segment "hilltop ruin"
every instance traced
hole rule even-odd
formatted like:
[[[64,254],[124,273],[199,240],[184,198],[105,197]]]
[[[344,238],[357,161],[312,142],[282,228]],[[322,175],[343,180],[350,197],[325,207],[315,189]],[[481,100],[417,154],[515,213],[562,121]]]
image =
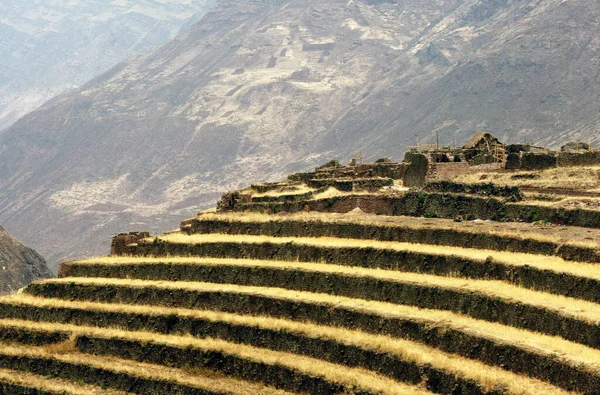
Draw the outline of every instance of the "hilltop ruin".
[[[409,147],[402,162],[394,162],[387,157],[368,164],[358,164],[354,158],[347,166],[340,165],[338,161],[331,161],[312,172],[292,174],[289,179],[295,181],[301,181],[323,186],[326,182],[314,181],[326,179],[364,180],[375,177],[402,180],[405,187],[422,187],[429,182],[440,181],[450,181],[461,175],[497,170],[540,170],[558,167],[581,166],[593,166],[600,165],[600,149],[591,148],[589,144],[578,142],[567,143],[558,152],[528,143],[507,145],[490,133],[480,132],[472,136],[464,146],[452,147],[427,144]],[[359,190],[370,187],[368,181],[360,181]]]
[[[571,193],[583,194],[592,201],[600,202],[600,168],[571,168],[563,176],[558,170],[528,171],[505,169],[510,150],[490,134],[478,134],[461,148],[421,147],[410,150],[400,164],[385,158],[365,164],[356,159],[346,166],[334,160],[310,172],[293,174],[286,181],[257,184],[225,195],[214,212],[203,212],[180,223],[179,229],[154,236],[146,232],[119,233],[112,241],[111,255],[62,263],[58,278],[34,282],[12,297],[0,299],[0,393],[88,394],[119,395],[126,393],[271,395],[298,394],[403,394],[536,395],[597,394],[600,375],[600,280],[596,266],[600,261],[600,208],[559,208],[548,198],[522,191],[521,186],[561,177]],[[432,179],[453,172],[489,168],[495,170],[472,174],[474,179],[503,181],[465,183]],[[576,143],[556,153],[520,150],[519,159],[533,155],[588,155],[592,150]],[[420,188],[406,188],[409,182],[424,183]]]

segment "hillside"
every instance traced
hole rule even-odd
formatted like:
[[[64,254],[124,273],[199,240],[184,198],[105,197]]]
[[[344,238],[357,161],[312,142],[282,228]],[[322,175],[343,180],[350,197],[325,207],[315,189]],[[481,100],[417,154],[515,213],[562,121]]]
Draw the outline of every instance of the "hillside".
[[[212,1],[202,0],[172,1],[116,1],[80,0],[76,1],[38,0],[33,1],[3,0],[0,26],[0,130],[5,129],[22,116],[38,107],[56,95],[75,88],[130,57],[163,44],[199,19]]]
[[[15,292],[19,289],[35,280],[52,277],[53,275],[46,265],[45,260],[35,251],[25,246],[11,235],[4,228],[0,227],[0,295],[4,295]]]
[[[258,183],[224,195],[215,208],[181,221],[178,229],[153,235],[143,232],[119,233],[112,238],[110,255],[62,262],[56,279],[37,280],[17,294],[0,299],[0,393],[123,395],[127,394],[278,395],[306,394],[373,395],[595,395],[600,379],[600,225],[598,166],[581,166],[577,163],[600,162],[600,150],[580,152],[523,151],[519,156],[522,169],[504,168],[510,161],[480,164],[474,152],[497,152],[486,143],[497,141],[492,135],[478,134],[463,148],[408,153],[409,162],[397,163],[387,160],[342,166],[333,161],[310,172],[290,174],[285,181]],[[428,167],[422,187],[406,188],[421,167]],[[531,169],[533,154],[541,165],[549,155],[557,159],[554,167]],[[434,161],[442,153],[471,161]],[[565,199],[587,205],[575,208],[561,206]],[[467,175],[476,180],[470,184],[458,182]],[[553,193],[545,186],[555,179]]]
[[[222,211],[200,214],[182,222],[179,230],[123,243],[130,235],[115,236],[113,255],[62,263],[58,279],[36,281],[17,295],[0,299],[0,389],[10,393],[79,394],[328,394],[427,395],[431,394],[482,395],[544,395],[596,394],[600,377],[600,277],[596,266],[600,262],[599,221],[590,222],[587,228],[523,223],[468,221],[366,214],[362,212],[273,214]],[[468,200],[471,194],[461,194],[459,198]]]
[[[212,205],[221,192],[266,178],[277,179],[294,170],[306,169],[335,157],[345,160],[361,148],[369,158],[384,156],[399,157],[418,135],[424,142],[437,129],[443,144],[464,140],[474,131],[486,128],[508,142],[528,140],[549,145],[576,138],[598,143],[599,38],[595,36],[600,6],[595,0],[567,1],[556,0],[328,1],[320,0],[248,1],[222,1],[197,24],[165,46],[124,63],[69,94],[59,96],[0,135],[0,220],[18,232],[18,236],[47,256],[54,269],[58,260],[103,252],[110,234],[132,227],[156,232],[176,225],[178,218]]]

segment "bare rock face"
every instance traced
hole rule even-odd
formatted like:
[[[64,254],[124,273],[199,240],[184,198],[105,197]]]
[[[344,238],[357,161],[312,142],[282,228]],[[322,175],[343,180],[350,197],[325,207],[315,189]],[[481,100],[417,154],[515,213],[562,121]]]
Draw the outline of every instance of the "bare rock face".
[[[35,251],[27,247],[7,232],[4,228],[0,227],[0,295],[4,295],[16,292],[17,290],[34,281],[43,278],[49,278],[53,276],[51,272],[48,268],[44,259]]]
[[[61,259],[108,252],[113,233],[143,228],[155,233],[212,204],[222,193],[258,181],[275,180],[295,171],[310,169],[333,158],[345,161],[361,149],[369,160],[385,156],[400,160],[407,146],[439,135],[441,144],[461,143],[478,130],[489,130],[506,142],[528,141],[553,145],[568,141],[599,142],[600,39],[596,34],[600,16],[600,3],[596,0],[270,0],[221,1],[188,31],[161,48],[126,62],[70,93],[59,96],[0,134],[0,220],[48,257],[53,267]]]

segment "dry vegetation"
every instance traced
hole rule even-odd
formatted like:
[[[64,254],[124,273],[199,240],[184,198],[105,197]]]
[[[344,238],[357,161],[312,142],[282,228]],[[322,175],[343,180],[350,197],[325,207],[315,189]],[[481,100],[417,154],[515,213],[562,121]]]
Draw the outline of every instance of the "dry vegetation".
[[[255,261],[238,266],[259,266],[292,270],[310,271],[324,274],[336,274],[353,277],[367,277],[391,282],[415,284],[426,287],[447,289],[465,293],[477,293],[490,298],[499,298],[503,300],[535,306],[551,310],[562,315],[569,316],[591,323],[600,322],[600,304],[553,294],[526,289],[499,281],[465,279],[457,277],[445,277],[426,274],[403,272],[326,264],[299,262],[264,262],[260,264]],[[203,289],[205,283],[187,282],[162,282],[135,280],[111,280],[110,283],[139,287],[152,286],[197,289]],[[46,281],[49,283],[58,283],[73,282],[107,284],[109,280],[90,278],[67,278]],[[223,289],[229,289],[230,284],[224,284]]]
[[[141,288],[150,287],[159,287],[167,289],[187,289],[208,292],[222,292],[264,296],[270,298],[346,308],[353,310],[372,313],[383,316],[412,320],[472,333],[506,344],[510,344],[532,350],[544,354],[554,356],[573,365],[584,365],[591,370],[600,372],[600,350],[588,347],[556,337],[544,335],[503,325],[476,319],[446,311],[426,309],[403,305],[344,297],[274,288],[243,286],[227,284],[195,283],[154,281],[73,278],[52,280],[52,282],[104,285],[109,284]],[[72,306],[72,302],[63,301],[55,299],[28,298],[24,299],[24,295],[18,295],[4,300],[13,303],[30,303],[48,308],[64,306]],[[157,311],[161,308],[153,306],[149,307],[132,306],[148,311]],[[93,308],[94,303],[84,303],[85,308]]]
[[[299,195],[315,191],[315,189],[308,186],[304,184],[297,186],[290,190],[283,190],[277,191],[279,190],[270,191],[263,193],[252,193],[252,197],[263,197],[267,196],[271,197],[284,196],[288,196]],[[254,190],[249,190],[252,192]]]
[[[168,235],[160,236],[159,239],[170,243],[192,244],[230,242],[243,243],[254,243],[293,244],[340,248],[349,247],[387,249],[397,251],[407,251],[411,252],[444,256],[455,256],[467,258],[476,261],[483,262],[491,256],[494,261],[514,266],[531,266],[541,270],[547,270],[558,273],[567,273],[575,276],[592,278],[600,281],[600,272],[598,265],[567,261],[558,257],[520,253],[502,252],[490,250],[472,249],[456,247],[397,242],[386,242],[370,240],[330,238],[299,238],[241,235],[209,234],[202,234],[188,235],[180,233],[175,233]],[[123,257],[106,257],[80,261],[84,263],[97,263],[126,262],[128,258],[133,262],[142,262],[145,258],[140,259]],[[186,258],[167,258],[175,263],[181,259],[185,262]],[[193,263],[195,258],[191,258]]]
[[[213,213],[203,212],[198,214],[198,219],[210,221],[215,220],[246,223],[280,222],[292,220],[299,221],[318,221],[326,223],[350,223],[409,229],[451,229],[467,233],[496,235],[526,240],[530,239],[538,241],[560,243],[588,247],[600,247],[597,241],[600,237],[600,230],[585,228],[523,223],[501,223],[490,221],[474,221],[456,222],[451,219],[431,218],[426,219],[402,216],[381,216],[362,213],[358,214],[348,213],[344,214],[332,213],[310,212],[295,213],[284,216],[250,212],[238,213],[234,212],[228,213]]]
[[[556,199],[548,200],[542,200],[536,199],[523,201],[522,204],[526,204],[530,205],[550,207],[557,207],[571,209],[583,209],[600,210],[600,198],[578,197],[561,197]]]
[[[315,200],[332,198],[333,197],[348,196],[353,195],[351,196],[368,195],[373,193],[366,191],[347,192],[341,190],[331,187],[326,190],[320,193],[314,195],[312,199]]]
[[[46,377],[24,372],[15,371],[6,369],[0,369],[0,382],[9,383],[19,385],[25,388],[29,388],[48,392],[72,395],[127,395],[128,393],[116,390],[104,389],[90,385],[78,384],[69,381],[58,379],[51,379]]]
[[[67,345],[62,349],[57,349],[54,345],[43,347],[21,346],[4,344],[0,343],[0,355],[25,356],[37,358],[53,359],[78,365],[86,365],[138,377],[162,380],[213,391],[244,395],[266,394],[285,395],[285,391],[274,390],[263,386],[229,378],[207,371],[204,375],[196,369],[191,373],[183,369],[176,369],[151,364],[143,363],[111,357],[101,357],[69,350],[75,346]],[[116,330],[116,332],[124,335],[128,332]]]
[[[535,171],[485,172],[460,176],[456,178],[455,182],[472,183],[486,183],[491,182],[500,185],[541,188],[554,188],[596,191],[600,191],[600,167],[560,167],[551,169]],[[534,174],[537,178],[527,178],[529,174]]]
[[[166,289],[187,289],[204,292],[222,292],[264,296],[270,298],[342,307],[365,312],[372,312],[379,315],[427,322],[457,329],[461,331],[472,331],[480,335],[498,340],[502,343],[518,345],[530,349],[534,349],[550,355],[556,355],[575,364],[583,364],[596,371],[600,371],[600,351],[556,337],[541,335],[535,333],[481,320],[474,319],[454,313],[439,310],[421,309],[416,307],[337,296],[297,291],[292,291],[281,288],[254,287],[225,284],[195,283],[153,281],[72,278],[60,280],[51,280],[54,282],[102,285],[110,284],[141,288],[150,287],[158,287]],[[56,305],[53,299],[50,305]]]
[[[403,395],[424,394],[430,393],[423,389],[397,382],[388,378],[363,369],[346,367],[330,363],[317,359],[284,352],[270,350],[209,338],[200,339],[187,335],[173,336],[141,331],[131,332],[122,330],[47,323],[43,324],[23,321],[0,321],[0,325],[14,326],[47,331],[69,331],[76,335],[85,335],[95,337],[135,340],[144,343],[163,344],[180,348],[193,348],[231,355],[269,365],[280,365],[311,376],[324,377],[327,381],[337,383],[350,388],[361,388],[374,393]],[[267,393],[264,388],[248,388],[247,383],[237,380],[228,383],[221,377],[210,378],[200,381],[196,379],[196,374],[187,378],[177,369],[165,369],[161,378],[207,388],[224,390],[228,392],[241,393],[239,389],[245,389],[245,394]],[[37,355],[95,365],[93,358],[83,354],[59,355],[40,349]],[[5,353],[16,355],[20,352],[26,355],[31,355],[32,350],[24,350],[17,347],[0,347],[0,354]],[[130,362],[113,360],[109,367],[124,371],[128,370]],[[137,368],[141,368],[136,374],[144,373],[144,364],[135,364]],[[269,391],[269,393],[284,393],[279,391]],[[210,381],[208,387],[206,380]]]
[[[208,311],[197,311],[194,316],[206,318],[214,322],[224,322],[245,325],[294,333],[309,337],[336,341],[345,344],[395,355],[403,360],[423,365],[427,364],[461,378],[474,380],[483,388],[488,391],[498,386],[504,387],[512,394],[565,394],[566,392],[534,379],[519,375],[475,361],[448,354],[421,344],[405,340],[334,327],[325,327],[312,324],[272,318],[246,316]],[[38,323],[16,320],[0,320],[0,327],[12,327],[53,332],[70,332],[76,335],[84,335],[121,338],[156,342],[174,345],[178,347],[205,347],[208,340],[200,340],[187,336],[167,336],[144,332],[128,332],[112,329],[105,329],[59,324]],[[225,348],[216,346],[219,351],[232,352],[229,342]],[[180,310],[166,309],[171,314]],[[210,341],[209,345],[215,347],[215,341]],[[147,313],[154,308],[145,307]],[[227,343],[216,341],[221,345]],[[159,314],[155,310],[152,314]],[[240,345],[235,345],[235,350]]]
[[[179,369],[81,353],[75,348],[75,339],[80,336],[112,340],[123,339],[148,344],[217,353],[261,364],[280,367],[353,389],[385,394],[430,394],[424,387],[406,384],[369,370],[340,365],[296,353],[277,351],[275,344],[266,349],[215,338],[202,338],[180,333],[164,334],[148,331],[131,331],[119,326],[119,322],[104,322],[101,327],[0,318],[0,329],[70,333],[71,337],[67,342],[41,347],[0,344],[0,355],[39,357],[107,369],[133,376],[163,380],[193,387],[238,394],[283,394],[287,392],[227,377],[207,370]],[[124,287],[129,295],[160,290],[172,295],[214,293],[231,297],[232,305],[253,296],[299,304],[345,309],[370,315],[412,322],[443,332],[451,330],[470,339],[484,339],[501,346],[506,345],[568,365],[576,371],[600,375],[600,350],[568,340],[447,311],[281,288],[187,281],[156,281],[131,278],[116,279],[68,277],[43,281],[47,284],[59,284],[56,295],[68,295],[67,286]],[[570,393],[539,380],[505,370],[505,365],[495,366],[442,351],[424,344],[396,337],[368,333],[370,327],[362,330],[269,317],[206,310],[117,303],[102,303],[35,297],[25,292],[0,300],[0,304],[15,306],[33,306],[48,310],[71,309],[70,320],[77,321],[78,311],[95,311],[100,313],[141,314],[151,317],[188,317],[211,322],[217,328],[243,326],[271,332],[285,332],[307,341],[324,340],[388,355],[416,365],[428,366],[466,381],[474,382],[485,391],[504,390],[511,394],[565,394]],[[523,288],[501,281],[461,278],[458,272],[445,276],[331,264],[325,262],[326,254],[319,254],[321,259],[314,262],[214,258],[169,256],[163,257],[124,256],[93,258],[67,263],[73,265],[106,265],[112,271],[125,264],[226,266],[233,268],[265,268],[287,272],[310,272],[326,278],[342,276],[354,284],[357,278],[368,278],[386,282],[483,296],[491,300],[544,309],[557,315],[592,325],[600,324],[600,305],[583,300]],[[177,231],[146,240],[178,244],[227,243],[253,245],[263,243],[331,248],[361,248],[463,258],[470,260],[474,266],[490,261],[520,268],[527,266],[543,271],[600,281],[600,271],[597,265],[579,262],[568,262],[558,257],[437,245],[344,238],[278,237],[246,235],[202,234],[189,235]],[[599,248],[600,231],[567,227],[568,236],[549,227],[543,232],[527,224],[456,223],[449,220],[371,216],[363,214],[298,213],[290,215],[270,215],[250,213],[219,214],[211,211],[198,214],[199,220],[261,223],[294,220],[396,227],[407,229],[448,229],[548,242]],[[561,168],[538,172],[536,178],[513,177],[532,172],[496,172],[462,177],[459,182],[492,182],[499,184],[540,188],[563,188],[600,191],[600,167],[588,168]],[[71,394],[121,394],[117,392],[74,384],[71,389],[68,382],[0,369],[0,381],[20,383],[33,388],[56,389]],[[255,197],[305,194],[316,190],[305,185],[296,185],[291,189],[277,189],[261,194],[250,188],[242,191]],[[343,192],[330,187],[312,198],[319,199],[351,195],[364,195],[370,192]],[[596,199],[569,199],[540,203],[550,205],[592,204]],[[136,303],[133,296],[125,301]]]

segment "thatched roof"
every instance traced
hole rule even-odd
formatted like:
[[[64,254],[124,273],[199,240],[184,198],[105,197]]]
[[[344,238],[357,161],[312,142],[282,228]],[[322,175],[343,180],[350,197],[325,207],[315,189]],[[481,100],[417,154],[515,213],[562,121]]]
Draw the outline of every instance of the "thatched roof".
[[[479,148],[483,147],[490,148],[495,145],[499,145],[500,141],[494,136],[490,133],[483,132],[479,132],[472,136],[466,144],[465,143],[464,149],[470,149]]]

